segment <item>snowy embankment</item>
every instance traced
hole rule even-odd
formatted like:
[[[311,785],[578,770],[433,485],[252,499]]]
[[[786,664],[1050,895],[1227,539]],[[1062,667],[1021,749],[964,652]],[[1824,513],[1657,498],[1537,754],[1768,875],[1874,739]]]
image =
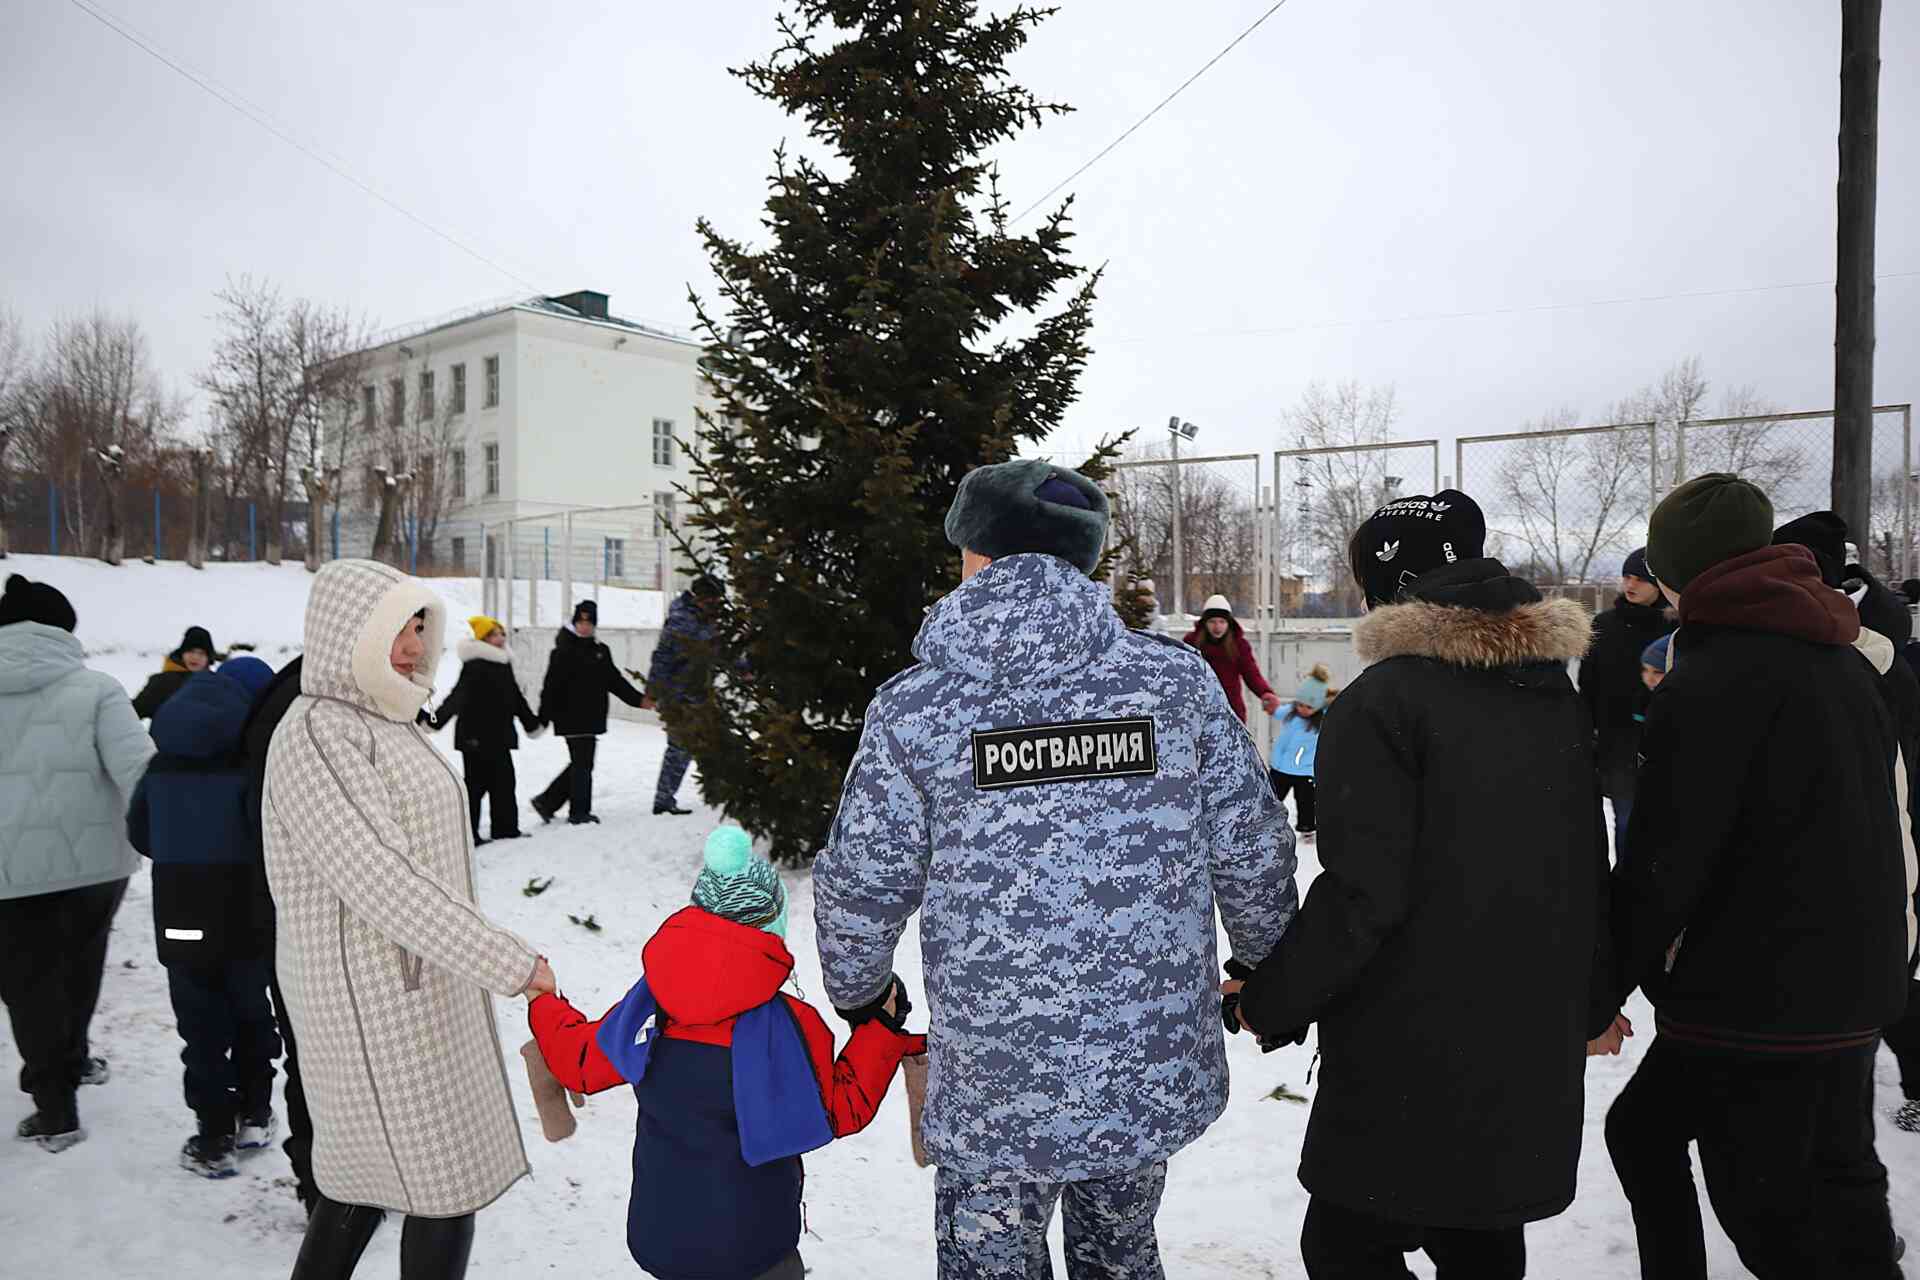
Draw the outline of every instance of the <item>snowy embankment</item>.
[[[155,963],[147,876],[138,875],[115,927],[93,1044],[113,1061],[113,1081],[80,1098],[89,1140],[57,1158],[13,1142],[0,1143],[0,1239],[8,1242],[0,1274],[249,1279],[289,1273],[304,1225],[278,1148],[246,1158],[239,1178],[211,1184],[180,1171],[175,1157],[192,1124],[181,1100],[178,1050],[163,970]],[[664,917],[685,904],[713,813],[653,818],[650,795],[665,740],[653,725],[614,722],[595,771],[601,827],[540,826],[526,802],[565,762],[564,746],[549,737],[523,745],[517,757],[522,816],[533,838],[485,846],[477,856],[483,907],[551,956],[565,993],[594,1015],[619,998],[638,974],[640,946]],[[1244,1035],[1228,1041],[1234,1088],[1226,1114],[1201,1141],[1174,1159],[1159,1227],[1169,1275],[1185,1277],[1295,1277],[1305,1196],[1294,1177],[1308,1107],[1272,1097],[1278,1085],[1305,1095],[1312,1043],[1263,1056]],[[208,626],[218,643],[248,642],[277,667],[297,652],[308,577],[296,567],[222,566],[197,574],[174,565],[107,567],[80,560],[16,556],[0,567],[52,582],[71,595],[95,663],[135,688],[190,623]],[[545,1144],[518,1062],[508,1058],[534,1176],[480,1216],[471,1275],[504,1278],[546,1274],[637,1276],[623,1242],[634,1102],[628,1090],[594,1098],[569,1143]],[[808,1158],[806,1261],[815,1280],[933,1275],[932,1172],[912,1165],[899,1085],[870,1131]],[[1638,999],[1628,1011],[1642,1031],[1623,1056],[1589,1063],[1588,1124],[1577,1204],[1563,1216],[1529,1229],[1530,1274],[1544,1278],[1636,1275],[1631,1218],[1604,1151],[1601,1122],[1651,1036],[1651,1011]],[[1920,1237],[1920,1139],[1880,1123],[1880,1152],[1893,1173],[1895,1224],[1910,1238]],[[822,1007],[809,878],[792,873],[791,944],[803,993]],[[657,622],[657,593],[601,592],[603,623],[636,626]],[[360,1273],[371,1278],[396,1275],[399,1232],[381,1230]],[[434,580],[457,619],[478,608],[477,580]],[[522,1003],[497,1002],[501,1038],[510,1055],[527,1037]],[[1712,1276],[1745,1275],[1708,1212]],[[910,929],[896,966],[917,995],[922,990],[917,940]],[[1897,1071],[1883,1052],[1879,1077],[1882,1110],[1898,1104]],[[0,1072],[15,1069],[11,1035],[0,1029]],[[1302,889],[1318,868],[1310,849],[1302,850]],[[538,897],[521,893],[530,880],[554,878]],[[558,596],[542,605],[543,626],[553,621]],[[449,689],[456,664],[449,658],[439,683]],[[8,1122],[27,1104],[16,1094]],[[597,933],[568,918],[595,919]]]

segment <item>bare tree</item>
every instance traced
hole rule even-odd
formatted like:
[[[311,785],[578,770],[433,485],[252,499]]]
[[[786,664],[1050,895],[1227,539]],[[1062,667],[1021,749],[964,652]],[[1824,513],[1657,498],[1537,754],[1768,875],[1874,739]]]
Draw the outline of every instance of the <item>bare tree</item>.
[[[348,353],[364,345],[363,329],[344,312],[304,299],[284,301],[275,287],[242,275],[216,294],[222,334],[201,383],[226,422],[241,483],[266,501],[267,528],[264,559],[274,565],[282,559],[290,481],[314,468],[320,450],[322,410],[358,388],[361,362]]]
[[[1186,578],[1184,598],[1190,602],[1218,592],[1244,604],[1250,600],[1255,571],[1256,542],[1254,493],[1198,460],[1182,459],[1179,479],[1183,573]],[[1173,575],[1173,536],[1174,478],[1168,449],[1159,445],[1128,449],[1105,485],[1111,495],[1115,541],[1128,547],[1131,560],[1157,580],[1170,581]]]
[[[61,517],[81,547],[92,546],[107,563],[118,563],[124,551],[121,480],[128,462],[153,458],[181,416],[180,405],[163,394],[150,363],[145,338],[137,323],[98,311],[85,316],[56,322],[40,360],[16,400],[16,420],[32,460],[46,472],[62,496]]]
[[[1529,424],[1526,431],[1544,433],[1508,443],[1497,476],[1492,521],[1512,520],[1538,580],[1558,586],[1588,582],[1596,558],[1605,551],[1624,552],[1648,514],[1649,434],[1643,429],[1604,431],[1572,436],[1543,434],[1572,428],[1579,419],[1576,410],[1563,409]]]
[[[23,325],[16,314],[10,310],[0,309],[0,560],[9,554],[12,481],[10,465],[11,448],[19,428],[17,421],[24,381],[28,371],[29,350]]]
[[[1282,416],[1296,449],[1335,450],[1292,459],[1294,476],[1291,515],[1284,521],[1296,568],[1325,582],[1334,611],[1344,616],[1358,613],[1363,600],[1346,567],[1346,547],[1352,534],[1366,518],[1397,495],[1399,479],[1388,472],[1389,454],[1373,447],[1390,442],[1398,411],[1393,387],[1367,388],[1353,380],[1329,387],[1316,382],[1307,387],[1298,403]],[[1275,495],[1283,506],[1289,503],[1288,495]]]

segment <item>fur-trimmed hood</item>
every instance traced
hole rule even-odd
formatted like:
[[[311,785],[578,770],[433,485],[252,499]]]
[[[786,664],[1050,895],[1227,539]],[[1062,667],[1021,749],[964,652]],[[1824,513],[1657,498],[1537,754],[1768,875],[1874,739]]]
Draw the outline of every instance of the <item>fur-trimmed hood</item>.
[[[475,661],[483,661],[509,665],[513,665],[513,655],[509,649],[494,646],[484,641],[463,638],[456,646],[456,654],[462,662]]]
[[[1369,663],[1400,656],[1426,657],[1461,667],[1497,668],[1544,662],[1568,662],[1585,655],[1591,639],[1591,617],[1583,606],[1571,600],[1547,599],[1495,612],[1418,600],[1378,607],[1356,625],[1353,639],[1358,657]]]

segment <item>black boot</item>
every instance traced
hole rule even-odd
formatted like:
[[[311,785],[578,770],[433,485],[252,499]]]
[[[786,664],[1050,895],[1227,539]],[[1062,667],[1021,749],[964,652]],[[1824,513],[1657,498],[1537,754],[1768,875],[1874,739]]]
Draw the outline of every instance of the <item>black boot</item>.
[[[652,811],[656,816],[667,815],[684,816],[689,815],[694,811],[679,806],[678,801],[674,800],[663,804],[656,802]]]
[[[428,1219],[409,1217],[404,1224],[401,1247],[400,1280],[461,1280],[466,1275],[474,1234],[474,1216],[470,1214],[458,1218]]]
[[[352,1275],[374,1231],[386,1214],[376,1207],[342,1205],[319,1194],[309,1214],[308,1225],[290,1280],[345,1280]]]
[[[19,1123],[16,1129],[16,1136],[19,1140],[33,1143],[49,1153],[60,1153],[79,1143],[86,1136],[78,1121],[77,1107],[70,1101],[44,1099],[37,1099],[38,1109]]]
[[[182,1147],[179,1164],[187,1171],[208,1179],[219,1180],[234,1177],[239,1173],[236,1157],[235,1119],[232,1114],[204,1113],[199,1117],[198,1131]]]

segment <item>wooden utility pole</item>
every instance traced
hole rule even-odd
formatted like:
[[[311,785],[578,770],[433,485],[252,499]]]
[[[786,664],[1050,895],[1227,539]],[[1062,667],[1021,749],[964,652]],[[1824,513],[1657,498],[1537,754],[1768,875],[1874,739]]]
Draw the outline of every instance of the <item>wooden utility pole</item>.
[[[1831,502],[1862,546],[1868,542],[1872,459],[1873,360],[1875,344],[1875,245],[1878,93],[1881,0],[1841,0],[1842,24],[1838,152],[1834,436]]]

